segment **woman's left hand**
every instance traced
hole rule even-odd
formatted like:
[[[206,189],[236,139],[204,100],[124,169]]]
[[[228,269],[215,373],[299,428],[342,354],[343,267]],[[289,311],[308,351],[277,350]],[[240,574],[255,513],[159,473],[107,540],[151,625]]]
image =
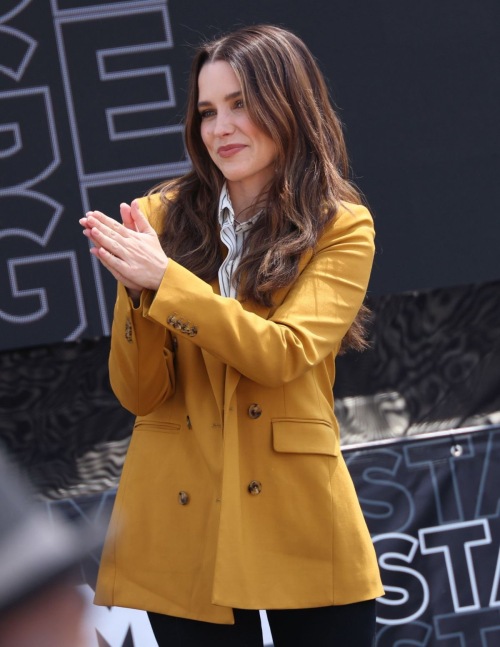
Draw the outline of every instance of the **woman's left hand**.
[[[152,290],[157,290],[160,284],[168,264],[168,259],[162,248],[156,233],[140,210],[136,201],[131,204],[131,215],[135,223],[137,232],[128,228],[102,213],[97,211],[87,213],[87,217],[80,220],[80,224],[84,227],[83,233],[97,246],[90,250],[108,269],[113,270],[133,283]]]

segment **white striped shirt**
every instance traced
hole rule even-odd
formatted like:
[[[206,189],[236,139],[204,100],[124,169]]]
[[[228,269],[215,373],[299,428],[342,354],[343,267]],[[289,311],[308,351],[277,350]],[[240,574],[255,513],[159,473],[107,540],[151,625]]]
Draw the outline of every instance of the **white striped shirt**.
[[[247,221],[241,224],[234,221],[234,210],[230,198],[226,182],[224,184],[220,197],[218,218],[221,229],[220,234],[221,240],[228,249],[228,253],[219,269],[218,275],[221,295],[227,297],[236,298],[238,293],[238,286],[234,286],[231,280],[239,262],[246,233],[251,229],[254,223],[263,210],[260,211]]]

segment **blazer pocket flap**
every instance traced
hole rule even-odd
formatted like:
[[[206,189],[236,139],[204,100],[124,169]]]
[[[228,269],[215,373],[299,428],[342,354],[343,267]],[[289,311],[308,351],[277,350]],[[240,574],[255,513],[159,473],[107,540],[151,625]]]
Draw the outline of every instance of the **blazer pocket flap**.
[[[312,453],[338,456],[339,452],[339,444],[334,430],[330,423],[321,420],[291,419],[276,419],[272,421],[273,444],[274,450],[279,452],[300,453]]]
[[[180,424],[156,420],[143,419],[137,420],[134,426],[134,429],[141,429],[149,431],[153,431],[167,433],[179,433],[180,429]]]

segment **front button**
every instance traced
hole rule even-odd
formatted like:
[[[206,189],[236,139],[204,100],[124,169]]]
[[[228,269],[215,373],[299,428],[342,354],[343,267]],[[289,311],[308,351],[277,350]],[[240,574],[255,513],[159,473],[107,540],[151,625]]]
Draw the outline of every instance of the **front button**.
[[[187,427],[190,429],[192,429],[192,426],[189,415],[187,417]]]
[[[188,495],[185,491],[181,491],[178,495],[178,500],[181,505],[185,505],[187,504],[189,500],[189,496]]]
[[[173,340],[173,348],[174,352],[176,352],[178,348],[178,342],[177,338],[174,337]]]
[[[262,412],[262,409],[260,405],[256,404],[253,404],[249,406],[248,412],[251,418],[256,419],[260,417]]]
[[[132,343],[132,326],[131,321],[129,317],[127,317],[125,323],[125,334],[126,340],[130,343]]]
[[[248,488],[249,492],[254,495],[256,495],[260,493],[262,488],[262,486],[261,482],[254,480],[249,483]]]

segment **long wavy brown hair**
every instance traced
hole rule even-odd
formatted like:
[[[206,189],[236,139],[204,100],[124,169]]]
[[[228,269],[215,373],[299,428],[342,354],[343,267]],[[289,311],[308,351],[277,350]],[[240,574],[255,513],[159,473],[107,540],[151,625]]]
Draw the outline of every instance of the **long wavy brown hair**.
[[[314,249],[323,229],[336,215],[340,201],[362,204],[361,194],[349,178],[349,163],[340,121],[332,107],[324,79],[311,53],[301,39],[289,31],[270,25],[245,27],[199,47],[191,67],[185,130],[186,146],[194,168],[185,175],[155,187],[150,193],[160,191],[165,212],[160,239],[166,254],[207,282],[215,280],[223,260],[219,237],[217,211],[224,177],[211,159],[201,137],[201,117],[198,110],[198,77],[202,66],[209,62],[224,61],[229,64],[240,82],[244,104],[252,121],[274,140],[277,150],[274,177],[260,196],[266,215],[258,219],[247,235],[235,278],[243,299],[251,299],[267,307],[272,306],[273,292],[290,284],[297,278],[300,257],[308,249]],[[372,313],[364,303],[341,343],[340,355],[350,348],[361,351],[368,347],[366,325]]]

